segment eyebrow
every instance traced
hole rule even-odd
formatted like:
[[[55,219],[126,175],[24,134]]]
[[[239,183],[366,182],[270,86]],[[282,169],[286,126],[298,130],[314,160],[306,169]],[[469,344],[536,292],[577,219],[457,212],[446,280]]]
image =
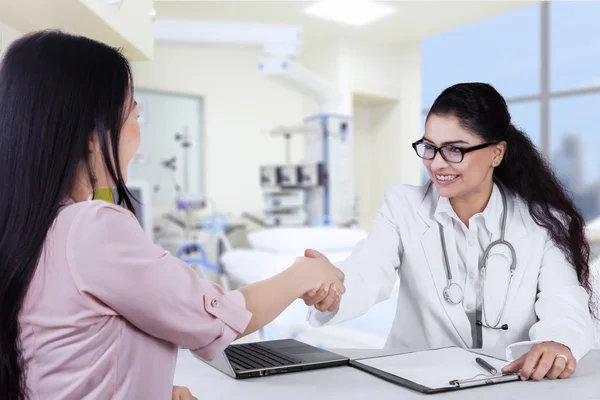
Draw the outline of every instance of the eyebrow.
[[[470,144],[466,141],[462,140],[456,140],[454,141],[447,141],[442,143],[442,146],[445,145],[465,144]],[[423,137],[422,139],[432,144],[436,144],[435,143],[424,136]]]

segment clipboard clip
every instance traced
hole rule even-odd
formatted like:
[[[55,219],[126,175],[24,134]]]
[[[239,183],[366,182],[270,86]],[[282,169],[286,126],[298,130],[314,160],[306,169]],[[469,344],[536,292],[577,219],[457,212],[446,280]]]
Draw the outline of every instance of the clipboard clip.
[[[489,385],[499,383],[520,380],[519,374],[512,372],[510,373],[504,373],[500,375],[492,375],[488,376],[484,375],[478,375],[472,378],[460,380],[458,379],[449,381],[449,384],[456,387],[463,388],[477,386]]]

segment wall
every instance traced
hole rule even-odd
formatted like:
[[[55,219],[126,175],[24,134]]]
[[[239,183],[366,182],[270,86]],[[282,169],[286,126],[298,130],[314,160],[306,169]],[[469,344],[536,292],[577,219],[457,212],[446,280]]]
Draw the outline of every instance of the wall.
[[[414,154],[410,144],[420,136],[420,115],[421,91],[420,68],[420,40],[399,45],[375,46],[370,44],[352,43],[335,43],[321,44],[318,50],[309,50],[302,55],[308,67],[339,83],[346,98],[341,110],[348,108],[352,110],[354,97],[358,94],[378,99],[378,104],[367,107],[354,107],[358,112],[357,124],[354,128],[359,136],[355,144],[354,160],[355,185],[360,204],[360,226],[368,230],[375,214],[383,200],[384,192],[387,187],[401,183],[420,184],[421,162]],[[364,156],[363,151],[371,151],[372,157]],[[362,162],[370,162],[371,165],[365,167]]]
[[[318,111],[313,102],[261,76],[257,70],[257,63],[261,56],[261,49],[157,45],[154,61],[133,63],[135,83],[138,88],[189,94],[203,97],[205,106],[205,138],[204,191],[217,203],[219,210],[236,213],[244,211],[258,212],[262,210],[262,192],[258,183],[259,167],[264,164],[284,162],[284,139],[269,136],[268,130],[278,125],[299,124],[305,117]],[[370,143],[365,143],[366,136],[357,141],[356,148],[368,146],[373,155],[370,177],[361,166],[365,158],[356,158],[354,165],[355,175],[361,180],[369,179],[369,185],[355,181],[357,194],[361,200],[361,218],[364,226],[371,220],[382,201],[385,188],[398,183],[420,184],[420,161],[413,153],[410,143],[418,138],[421,131],[420,106],[420,41],[392,46],[378,46],[322,40],[318,43],[305,43],[300,59],[310,68],[340,85],[346,97],[343,107],[352,111],[352,94],[357,92],[397,99],[396,103],[375,107],[370,112],[370,127],[361,127],[364,131],[368,130]],[[20,34],[7,26],[0,24],[2,42],[0,52]],[[301,161],[305,143],[299,137],[292,140],[292,162]]]
[[[0,23],[0,57],[2,56],[10,44],[16,39],[22,35],[11,27],[1,22]]]
[[[256,67],[261,55],[260,50],[173,45],[155,47],[155,61],[133,63],[135,83],[139,88],[189,94],[202,96],[205,104],[205,193],[214,200],[220,211],[239,213],[243,211],[259,212],[263,209],[262,193],[259,183],[259,166],[265,164],[284,162],[284,143],[282,138],[269,136],[268,130],[279,125],[299,124],[303,118],[301,96],[261,76]],[[292,144],[292,162],[298,161],[303,151],[303,143],[295,138]]]
[[[102,24],[90,23],[83,32],[78,30],[74,31],[123,49],[123,53],[130,59],[141,60],[152,59],[154,50],[154,28],[153,21],[149,18],[149,14],[154,8],[154,0],[132,0],[124,1],[117,7],[102,0],[78,0],[102,20]],[[106,30],[105,24],[109,26],[110,30]]]
[[[420,65],[420,40],[396,45],[380,45],[321,40],[317,43],[305,43],[301,58],[306,66],[339,85],[344,98],[337,111],[343,113],[355,110],[359,113],[355,128],[354,179],[355,190],[359,198],[361,227],[368,229],[375,214],[382,202],[385,188],[399,183],[420,184],[421,162],[414,154],[410,144],[420,136],[420,111],[421,94]],[[358,94],[378,99],[378,105],[372,104],[366,108],[353,106],[354,97]],[[313,104],[305,100],[302,107],[307,115],[317,111]],[[371,151],[372,157],[364,156],[364,151]],[[372,162],[370,166],[365,167],[363,162]]]
[[[263,77],[257,71],[256,66],[261,50],[211,47],[165,45],[156,47],[154,61],[134,63],[136,87],[202,96],[205,101],[205,126],[206,142],[205,187],[207,195],[213,198],[222,211],[237,213],[248,210],[258,212],[262,209],[261,189],[258,183],[258,169],[261,164],[282,162],[284,157],[283,139],[270,137],[265,131],[279,124],[298,124],[306,116],[319,111],[311,101]],[[416,41],[402,45],[377,47],[357,44],[321,41],[317,44],[305,43],[300,59],[305,65],[341,86],[346,96],[345,107],[352,111],[352,93],[357,91],[399,99],[396,103],[376,107],[372,112],[369,148],[373,149],[372,171],[368,177],[363,170],[358,175],[370,181],[369,185],[358,184],[357,194],[366,200],[367,207],[361,206],[362,219],[371,221],[382,201],[385,188],[398,183],[420,183],[420,161],[413,153],[410,143],[418,138],[420,131],[420,43]],[[304,147],[299,137],[293,143],[293,163],[300,160]],[[361,159],[356,159],[355,172],[361,168]]]
[[[353,124],[354,140],[354,160],[355,164],[354,173],[354,183],[356,192],[359,197],[359,226],[365,229],[369,229],[371,224],[375,207],[378,207],[373,202],[373,192],[374,158],[374,145],[375,143],[372,122],[373,107],[366,105],[359,105],[355,104],[353,108],[354,126]]]
[[[415,156],[410,144],[420,136],[420,117],[421,91],[420,68],[420,41],[416,41],[399,45],[378,47],[354,44],[345,46],[342,51],[343,65],[347,67],[344,73],[344,78],[354,93],[358,91],[378,97],[396,101],[374,107],[371,116],[371,133],[373,157],[373,172],[370,185],[371,193],[357,192],[360,198],[365,197],[370,198],[371,208],[365,211],[372,219],[382,203],[385,189],[390,186],[402,183],[413,184],[420,184],[420,160]],[[354,168],[361,168],[356,162]]]

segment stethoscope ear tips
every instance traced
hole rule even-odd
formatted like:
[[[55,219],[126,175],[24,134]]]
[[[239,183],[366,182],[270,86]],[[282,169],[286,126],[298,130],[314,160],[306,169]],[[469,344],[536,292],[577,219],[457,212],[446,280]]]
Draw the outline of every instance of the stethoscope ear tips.
[[[497,329],[505,330],[505,331],[509,329],[508,324],[503,324],[502,326],[498,328],[497,326],[496,328],[489,326],[485,326],[486,328]],[[478,326],[483,326],[483,325],[482,321],[478,320],[474,323]]]

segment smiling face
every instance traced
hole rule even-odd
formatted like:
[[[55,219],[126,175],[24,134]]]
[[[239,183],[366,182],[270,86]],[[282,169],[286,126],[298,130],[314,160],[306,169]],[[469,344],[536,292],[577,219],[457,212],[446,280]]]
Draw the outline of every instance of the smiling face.
[[[430,178],[435,185],[438,195],[449,198],[465,198],[477,193],[490,190],[492,183],[493,171],[496,160],[500,164],[506,145],[505,141],[491,146],[465,153],[462,161],[458,163],[452,163],[445,160],[438,151],[433,160],[423,160]],[[457,118],[451,115],[440,115],[430,114],[427,120],[423,140],[424,144],[438,147],[449,145],[464,149],[486,143],[484,139],[463,128]],[[447,149],[447,154],[451,154],[453,149]]]

